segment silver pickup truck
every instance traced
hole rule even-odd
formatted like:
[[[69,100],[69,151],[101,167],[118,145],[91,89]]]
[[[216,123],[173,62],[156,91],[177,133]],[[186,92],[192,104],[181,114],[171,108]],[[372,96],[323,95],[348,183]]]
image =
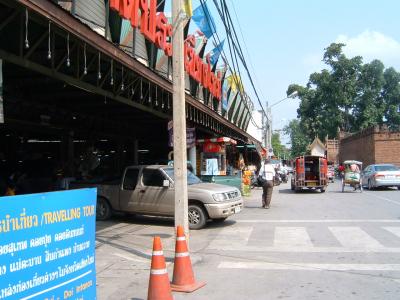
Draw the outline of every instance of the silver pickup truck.
[[[127,167],[123,174],[122,180],[112,183],[73,183],[70,188],[97,187],[98,191],[97,210],[97,220],[105,220],[111,217],[113,211],[125,212],[136,214],[162,216],[174,216],[174,171],[172,167],[161,165],[151,165],[147,166],[135,166]],[[205,226],[208,219],[211,219],[217,222],[222,222],[229,216],[233,214],[238,213],[243,209],[243,202],[240,191],[237,188],[229,186],[203,182],[188,170],[188,214],[190,229],[199,229]]]

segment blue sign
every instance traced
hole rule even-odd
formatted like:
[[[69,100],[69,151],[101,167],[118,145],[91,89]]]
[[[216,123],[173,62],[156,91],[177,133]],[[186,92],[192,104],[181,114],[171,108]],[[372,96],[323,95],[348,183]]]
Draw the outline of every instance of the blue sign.
[[[6,197],[0,197],[0,299],[55,299],[96,299],[95,244],[96,189],[84,189],[67,191]]]

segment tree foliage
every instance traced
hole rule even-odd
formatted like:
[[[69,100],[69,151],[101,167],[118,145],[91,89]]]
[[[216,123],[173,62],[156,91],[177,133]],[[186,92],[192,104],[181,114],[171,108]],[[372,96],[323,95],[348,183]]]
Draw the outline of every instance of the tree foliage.
[[[290,153],[288,149],[283,145],[282,144],[280,138],[280,134],[277,132],[276,132],[272,134],[271,141],[272,146],[274,153],[275,156],[278,156],[282,158],[285,157],[289,157],[290,155]]]
[[[288,125],[284,127],[284,133],[290,137],[291,145],[291,151],[290,153],[292,157],[296,157],[302,155],[304,155],[307,149],[307,147],[310,143],[311,141],[307,135],[306,136],[305,131],[300,122],[298,119],[295,119],[290,121]]]
[[[286,129],[292,140],[292,146],[299,150],[304,148],[304,143],[294,140],[302,134],[306,136],[308,141],[318,137],[323,140],[327,137],[336,137],[338,130],[349,132],[355,132],[373,125],[386,123],[391,128],[396,129],[400,128],[400,115],[399,111],[400,103],[400,74],[393,68],[385,69],[383,63],[378,60],[374,60],[369,63],[363,63],[362,57],[358,56],[351,58],[346,57],[343,53],[344,44],[338,43],[333,43],[324,50],[323,61],[328,68],[310,75],[309,80],[306,86],[293,84],[288,87],[287,96],[296,90],[301,101],[297,112],[299,120],[288,125]]]

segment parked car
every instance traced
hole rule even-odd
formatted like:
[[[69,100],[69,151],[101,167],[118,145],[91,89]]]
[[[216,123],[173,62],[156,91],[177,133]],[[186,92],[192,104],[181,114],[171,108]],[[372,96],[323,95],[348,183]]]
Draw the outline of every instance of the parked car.
[[[366,167],[362,173],[362,185],[367,186],[369,190],[379,187],[397,187],[400,191],[400,168],[392,164],[374,164]]]
[[[132,166],[126,168],[121,179],[113,182],[98,182],[100,183],[79,182],[71,183],[71,188],[97,187],[98,192],[97,205],[97,220],[105,220],[111,217],[113,211],[117,211],[135,214],[174,217],[174,168],[164,165],[150,165],[148,166]],[[243,208],[243,202],[240,191],[236,188],[224,185],[202,182],[199,178],[188,170],[188,193],[189,205],[188,209],[189,215],[189,224],[191,229],[199,229],[205,226],[208,219],[218,222],[224,221],[227,217],[240,212]]]

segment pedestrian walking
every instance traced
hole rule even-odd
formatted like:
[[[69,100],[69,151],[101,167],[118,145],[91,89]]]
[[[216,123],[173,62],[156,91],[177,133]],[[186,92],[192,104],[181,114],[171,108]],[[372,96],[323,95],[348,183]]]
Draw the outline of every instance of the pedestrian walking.
[[[270,164],[270,160],[266,159],[262,168],[261,172],[263,180],[263,184],[262,186],[263,190],[262,199],[262,207],[268,209],[270,208],[270,202],[271,202],[274,183],[275,171],[274,167]]]

